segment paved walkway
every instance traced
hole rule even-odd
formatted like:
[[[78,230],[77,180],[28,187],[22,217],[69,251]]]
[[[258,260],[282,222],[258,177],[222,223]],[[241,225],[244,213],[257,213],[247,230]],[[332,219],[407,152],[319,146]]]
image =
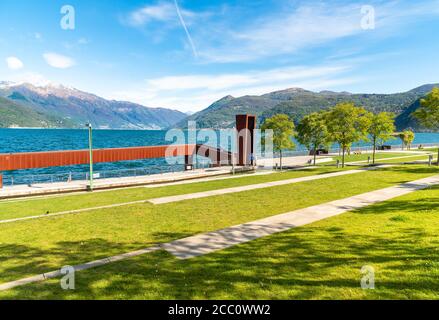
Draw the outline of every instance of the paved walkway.
[[[196,235],[164,244],[160,246],[155,246],[115,256],[97,260],[80,265],[74,266],[76,271],[84,270],[123,260],[155,251],[161,248],[180,259],[187,259],[206,254],[263,237],[334,216],[352,210],[357,209],[394,198],[439,184],[439,175],[358,195],[351,197],[282,214],[239,225],[208,233]],[[61,276],[60,269],[50,272],[1,284],[0,291]]]
[[[198,183],[203,182],[207,182],[221,180],[235,179],[238,178],[258,176],[263,175],[267,175],[271,174],[276,173],[276,171],[270,170],[258,170],[260,171],[248,172],[241,174],[239,173],[234,175],[220,176],[207,177],[199,178],[188,180],[184,180],[173,182],[166,183],[154,184],[145,185],[144,188],[157,188],[169,186]],[[306,167],[301,167],[297,168],[289,169],[291,171],[314,169],[318,167],[312,166],[308,166]]]
[[[407,159],[420,157],[424,156],[427,157],[427,156],[432,153],[428,153],[422,152],[424,153],[416,152],[409,152],[412,154],[408,156],[401,156],[388,158],[384,158],[376,159],[376,162],[385,161],[390,161],[394,160]],[[352,165],[369,163],[369,161],[367,160],[362,160],[360,161],[346,162],[347,165]]]
[[[363,172],[366,170],[374,170],[379,168],[390,167],[390,165],[385,165],[381,166],[371,167],[365,168],[352,170],[340,171],[329,173],[302,177],[284,180],[263,183],[229,188],[207,191],[189,194],[185,194],[181,195],[156,198],[147,201],[156,205],[169,203],[192,199],[196,199],[208,197],[213,196],[229,194],[233,193],[253,190],[265,188],[270,187],[279,186],[297,183],[301,182],[310,181],[334,177],[353,174]]]
[[[417,190],[424,189],[434,185],[439,184],[439,175],[399,185],[354,196],[347,198],[286,213],[239,225],[209,233],[192,236],[163,245],[164,249],[178,258],[185,259],[194,257],[206,254],[242,243],[300,226],[308,224],[352,210],[357,209],[407,194]]]
[[[282,163],[284,167],[306,166],[315,158],[312,156],[302,156],[296,155],[298,156],[288,156],[282,158]],[[266,159],[257,159],[257,166],[270,167],[275,167],[280,165],[280,158],[268,158]],[[325,155],[323,156],[318,156],[316,162],[317,163],[325,163],[330,162],[335,160],[330,156]]]

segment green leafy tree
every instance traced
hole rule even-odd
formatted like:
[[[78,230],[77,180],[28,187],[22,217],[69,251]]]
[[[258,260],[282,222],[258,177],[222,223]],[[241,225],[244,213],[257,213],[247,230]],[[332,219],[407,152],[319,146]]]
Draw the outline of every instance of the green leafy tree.
[[[386,141],[393,138],[392,134],[393,134],[395,130],[395,126],[394,122],[395,114],[387,112],[382,112],[378,114],[372,115],[371,120],[369,131],[370,136],[373,144],[373,164],[375,164],[375,159],[377,144],[382,144]]]
[[[412,143],[415,137],[415,133],[413,131],[409,130],[406,130],[399,134],[399,136],[403,143],[403,150],[405,146],[408,149],[406,150],[410,150],[411,146]]]
[[[270,118],[265,119],[265,120],[261,127],[262,131],[269,130],[273,130],[273,150],[279,152],[280,158],[280,167],[282,171],[282,154],[283,150],[291,150],[295,148],[295,143],[294,145],[293,139],[295,135],[295,128],[294,124],[287,115],[283,114],[278,114]]]
[[[368,141],[368,132],[371,122],[372,114],[361,107],[357,107],[352,103],[340,103],[328,111],[325,116],[329,134],[331,138],[331,141],[338,143],[342,149],[342,167],[345,167],[345,157],[346,149],[350,147],[353,143],[361,140]]]
[[[420,123],[427,128],[434,130],[439,130],[439,88],[435,87],[424,99],[421,99],[420,104],[421,105],[413,114],[414,117],[417,118]],[[439,167],[439,147],[438,150],[438,160],[437,164]]]
[[[317,149],[322,146],[327,146],[330,141],[328,131],[328,129],[326,125],[324,113],[320,112],[321,113],[312,113],[304,117],[299,123],[297,127],[297,140],[302,144],[307,147],[308,150],[314,150],[314,157],[313,162],[315,166],[316,162]]]

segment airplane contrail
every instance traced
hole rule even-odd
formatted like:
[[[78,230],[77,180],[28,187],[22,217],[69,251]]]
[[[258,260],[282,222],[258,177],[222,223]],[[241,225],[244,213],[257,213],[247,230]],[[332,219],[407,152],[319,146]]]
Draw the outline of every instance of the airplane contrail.
[[[185,31],[188,41],[192,49],[195,58],[198,58],[198,54],[195,46],[191,36],[183,18],[181,11],[178,4],[177,0],[174,0],[178,16],[182,25],[182,26]]]

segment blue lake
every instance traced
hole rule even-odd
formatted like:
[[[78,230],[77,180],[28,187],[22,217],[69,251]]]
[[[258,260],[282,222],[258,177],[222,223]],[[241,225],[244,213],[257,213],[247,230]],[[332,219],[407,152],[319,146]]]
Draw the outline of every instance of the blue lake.
[[[0,129],[0,153],[28,152],[58,150],[88,149],[88,130],[76,130],[20,129]],[[165,140],[166,131],[110,130],[93,130],[93,148],[104,148],[127,147],[170,144],[171,142]],[[147,160],[98,164],[94,165],[97,172],[112,171],[120,171],[114,175],[146,174],[172,170],[183,170],[182,165],[168,165],[164,159],[149,159]],[[15,183],[22,183],[32,179],[45,181],[50,178],[41,175],[51,174],[49,175],[60,174],[59,179],[64,180],[66,174],[72,173],[77,178],[84,178],[89,166],[59,167],[8,172],[4,172],[5,184],[11,183],[12,176]],[[417,133],[413,144],[439,143],[439,133]],[[399,138],[388,142],[389,145],[401,145]],[[359,143],[354,146],[365,145],[368,143]],[[305,149],[299,145],[298,150]]]
[[[76,130],[62,129],[58,130],[36,129],[0,129],[0,153],[30,152],[58,150],[75,150],[88,148],[88,130]],[[93,148],[109,148],[142,146],[170,144],[164,140],[166,131],[145,131],[123,130],[93,130]],[[4,172],[4,185],[12,184],[12,178],[14,183],[25,183],[49,181],[65,181],[70,173],[74,179],[84,179],[88,169],[88,165],[79,165],[79,166],[47,168]],[[182,165],[169,166],[164,159],[148,159],[146,160],[96,164],[94,167],[96,172],[106,172],[107,177],[157,173],[163,171],[182,170]]]

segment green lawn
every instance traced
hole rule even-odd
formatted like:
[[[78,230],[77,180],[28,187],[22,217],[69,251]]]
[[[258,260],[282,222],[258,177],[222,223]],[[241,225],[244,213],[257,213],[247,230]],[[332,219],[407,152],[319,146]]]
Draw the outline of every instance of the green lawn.
[[[264,175],[258,175],[246,174],[241,177],[221,180],[216,180],[171,186],[151,188],[144,187],[120,189],[91,193],[72,194],[64,196],[37,198],[30,200],[23,199],[0,201],[0,220],[5,220],[15,218],[37,215],[41,215],[65,211],[134,201],[152,199],[152,198],[184,194],[245,185],[296,178],[312,175],[321,174],[337,171],[335,167],[296,170]]]
[[[267,237],[201,257],[188,260],[178,260],[163,251],[148,254],[129,260],[77,273],[76,278],[76,290],[70,291],[61,290],[58,280],[24,286],[0,294],[1,298],[83,299],[319,299],[439,299],[439,221],[437,217],[439,213],[438,188],[416,192],[412,194],[275,235]],[[336,191],[340,198],[345,196],[354,184],[358,186],[358,191],[368,189],[360,183],[373,175],[379,186],[413,179],[439,172],[417,167],[413,168],[398,168],[381,172],[367,172],[359,182],[340,181],[341,177],[328,184],[331,189],[346,183],[346,187]],[[375,270],[375,290],[364,290],[360,288],[360,267],[370,264]],[[54,246],[54,251],[65,253],[72,244],[68,242]],[[42,248],[27,253],[28,258],[47,253]],[[102,244],[113,248],[116,243],[102,240]],[[291,191],[306,191],[297,185]],[[285,206],[289,208],[295,206],[286,199]],[[29,268],[36,263],[22,261]],[[267,208],[267,212],[273,213],[273,208]],[[25,253],[16,251],[16,256]],[[278,192],[272,194],[277,199]]]
[[[185,201],[157,206],[146,203],[118,208],[91,211],[77,215],[41,219],[10,224],[0,225],[0,283],[57,269],[62,266],[78,264],[180,238],[197,233],[209,231],[317,204],[358,194],[417,179],[439,173],[437,167],[413,166],[411,167],[396,167],[361,173],[361,179],[356,179],[360,174],[337,177],[208,198]],[[83,275],[95,275],[95,279],[89,282],[88,289],[99,288],[99,283],[108,281],[118,289],[117,283],[123,278],[132,286],[138,286],[136,279],[140,275],[134,271],[132,276],[128,276],[129,270],[138,266],[143,277],[149,277],[153,269],[167,278],[158,281],[175,281],[171,275],[178,276],[181,265],[187,263],[176,260],[161,252],[131,260],[127,263],[117,263],[112,266],[84,272]],[[166,286],[160,285],[151,279],[151,284],[157,290],[150,290],[148,297],[169,297],[169,294],[178,296],[179,288],[166,292]],[[233,262],[236,267],[236,279],[241,278],[240,272],[263,272],[264,268],[244,271],[239,266],[244,260],[240,259]],[[115,297],[131,296],[135,298],[134,292],[121,286],[122,292],[118,292],[114,287],[110,290]],[[229,297],[235,297],[243,284],[238,281],[229,291]],[[16,294],[22,295],[24,288],[1,293],[4,297]],[[101,272],[114,272],[106,280],[96,275]],[[39,295],[33,295],[28,297],[41,297],[52,294],[44,289]],[[282,250],[268,250],[274,256],[283,255]],[[216,273],[223,269],[221,263],[216,263]],[[294,246],[297,240],[293,236],[288,243]],[[52,198],[46,202],[58,202],[60,198]],[[207,267],[205,276],[209,277],[211,270]],[[273,269],[273,273],[282,278],[282,274]],[[197,294],[202,297],[205,291],[200,290]],[[32,285],[25,288],[34,288],[42,285]],[[188,297],[196,293],[188,290]],[[193,269],[189,263],[188,268],[197,272],[197,268]],[[220,289],[215,297],[221,297]],[[98,293],[98,297],[102,298],[106,295]],[[250,289],[249,295],[257,292]],[[231,285],[223,282],[224,287]],[[201,259],[209,259],[210,255]],[[82,277],[80,272],[78,279]]]
[[[427,163],[429,158],[429,155],[414,155],[408,158],[392,159],[381,160],[378,162],[383,164],[390,163],[399,163],[401,164],[406,163],[410,163],[418,161],[421,161]],[[433,156],[433,164],[436,160],[437,162],[437,157]]]
[[[94,194],[89,193],[73,194],[62,196],[58,196],[51,198],[36,198],[32,200],[22,200],[0,201],[0,220],[4,220],[29,216],[49,214],[64,211],[135,201],[167,196],[184,194],[252,184],[289,179],[318,174],[322,174],[339,170],[329,166],[329,163],[324,163],[321,167],[314,169],[308,169],[289,171],[274,174],[264,175],[244,175],[238,178],[202,182],[163,187],[151,188],[147,188],[143,187],[120,189],[109,191],[104,191]],[[353,161],[367,160],[367,154],[346,156]],[[400,154],[377,154],[377,158],[387,158],[401,156]],[[414,159],[425,159],[425,156],[412,158]],[[411,161],[412,157],[400,160]],[[383,160],[379,162],[387,162],[389,161]],[[350,167],[345,170],[353,169]]]

